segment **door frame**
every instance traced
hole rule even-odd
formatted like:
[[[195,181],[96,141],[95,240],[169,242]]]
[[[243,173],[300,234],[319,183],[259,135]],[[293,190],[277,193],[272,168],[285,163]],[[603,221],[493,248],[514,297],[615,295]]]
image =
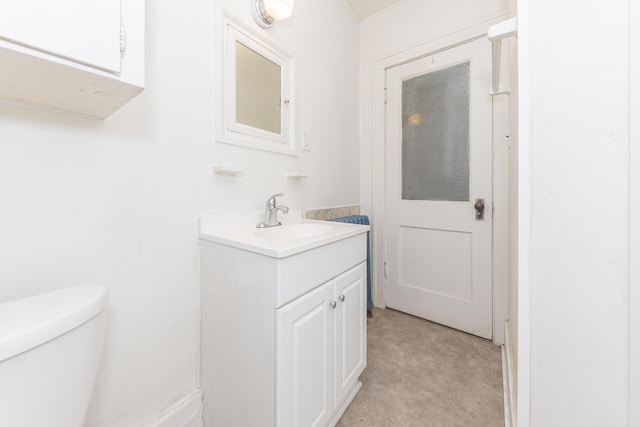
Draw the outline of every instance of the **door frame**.
[[[631,402],[637,402],[640,397],[640,266],[636,263],[630,262],[629,283],[629,383],[629,425],[638,425],[640,421],[640,406],[631,404]],[[640,254],[640,150],[637,146],[640,142],[640,123],[630,120],[630,128],[629,143],[630,151],[629,174],[629,192],[630,202],[629,215],[630,223],[629,260],[638,259]],[[640,46],[640,29],[636,26],[630,25],[629,63],[630,91],[630,112],[629,117],[636,117],[640,112],[640,80],[637,76],[640,71],[640,55],[634,54]],[[634,2],[629,1],[630,14],[629,12],[630,23],[640,18],[640,8]]]
[[[501,15],[468,28],[436,39],[406,50],[376,59],[374,65],[373,107],[374,111],[372,162],[372,254],[373,260],[372,279],[374,299],[377,307],[386,307],[387,299],[387,281],[385,278],[386,242],[386,215],[385,210],[386,176],[385,150],[386,142],[386,109],[385,105],[386,69],[486,36],[489,27],[506,19],[507,15]],[[493,209],[492,253],[493,325],[493,340],[496,345],[504,344],[504,322],[508,314],[508,223],[507,219],[508,139],[508,95],[500,95],[493,98],[493,171],[492,175]]]

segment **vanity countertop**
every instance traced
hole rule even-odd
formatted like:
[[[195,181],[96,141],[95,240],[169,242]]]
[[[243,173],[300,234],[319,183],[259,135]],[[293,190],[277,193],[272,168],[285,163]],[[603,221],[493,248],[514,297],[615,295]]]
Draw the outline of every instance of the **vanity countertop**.
[[[237,214],[218,214],[204,215],[200,217],[200,231],[199,235],[201,239],[241,249],[275,258],[285,258],[295,254],[367,232],[370,226],[332,222],[302,219],[299,211],[292,211],[287,215],[278,216],[283,225],[269,228],[256,228],[256,224],[261,221],[261,214],[256,212]]]

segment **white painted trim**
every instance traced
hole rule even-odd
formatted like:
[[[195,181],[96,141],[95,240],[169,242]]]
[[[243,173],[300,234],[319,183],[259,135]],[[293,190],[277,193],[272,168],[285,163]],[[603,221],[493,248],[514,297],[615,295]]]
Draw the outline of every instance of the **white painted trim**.
[[[386,307],[387,299],[386,295],[387,283],[384,277],[384,264],[386,257],[385,168],[385,105],[386,69],[469,40],[484,36],[490,26],[503,21],[508,15],[502,14],[496,17],[482,22],[466,29],[455,32],[417,46],[375,59],[372,64],[373,84],[373,142],[371,175],[372,189],[372,257],[373,261],[372,284],[375,306]],[[493,196],[498,216],[503,218],[498,225],[494,219],[494,239],[498,231],[493,257],[494,279],[498,278],[498,282],[494,284],[494,306],[493,310],[494,326],[493,336],[496,343],[501,344],[504,339],[503,322],[506,318],[508,299],[507,291],[508,263],[508,242],[504,237],[508,231],[507,212],[507,185],[497,189],[494,181]],[[506,178],[508,167],[504,153],[496,152],[495,146],[506,147],[495,140],[497,135],[507,132],[506,119],[508,115],[505,107],[503,127],[498,130],[494,119],[494,169],[494,178],[498,176]]]
[[[377,16],[388,12],[389,10],[394,8],[398,6],[402,3],[407,1],[409,0],[398,0],[397,2],[386,7],[378,11],[367,16],[361,18],[361,23],[371,19]],[[351,7],[358,16],[359,16],[359,14],[356,10],[351,4],[352,3],[348,2]]]
[[[509,109],[510,97],[506,95],[492,96],[493,120],[492,196],[493,204],[492,248],[493,318],[493,342],[497,345],[505,344],[505,321],[508,317],[509,291],[508,281],[509,275],[509,185]],[[508,75],[508,61],[503,61],[502,68],[502,76]],[[507,57],[509,52],[505,52],[502,56]]]
[[[454,45],[474,39],[482,36],[486,36],[487,31],[490,26],[500,22],[507,18],[506,14],[499,15],[479,22],[466,28],[455,31],[434,39],[426,41],[415,46],[384,55],[373,60],[375,69],[385,69],[435,53],[436,51],[451,47]]]
[[[531,121],[530,116],[531,104],[530,45],[529,4],[531,0],[517,0],[518,18],[518,88],[518,149],[518,291],[518,326],[517,405],[518,423],[520,427],[530,427],[531,341],[531,298],[530,294],[531,214]]]
[[[510,408],[511,408],[509,391],[508,384],[508,375],[507,358],[505,349],[505,345],[500,346],[501,350],[502,369],[503,377],[503,399],[504,423],[505,427],[511,427],[511,415]]]
[[[385,205],[386,183],[385,168],[386,112],[385,99],[386,73],[384,67],[378,68],[377,61],[373,66],[374,87],[373,92],[374,113],[373,120],[373,138],[371,186],[372,214],[372,257],[373,261],[372,276],[372,292],[374,296],[375,305],[386,309],[387,297],[387,281],[384,275],[384,265],[386,257],[386,216]]]
[[[514,366],[514,357],[512,351],[510,336],[510,331],[508,321],[505,321],[505,344],[501,348],[502,352],[503,372],[504,403],[505,427],[517,427],[517,405],[516,390],[514,382],[515,377]]]
[[[142,425],[144,426],[153,427],[203,427],[203,396],[202,391],[198,389],[155,417],[150,421]]]
[[[640,18],[640,6],[636,0],[629,0],[629,19],[630,37],[629,52],[630,98],[629,113],[630,157],[629,168],[630,172],[629,195],[630,199],[629,226],[630,243],[629,248],[629,360],[629,426],[640,426],[640,406],[636,403],[640,401],[640,265],[633,261],[640,259],[640,122],[636,119],[640,113],[640,66],[640,55],[638,51],[640,47],[640,29],[636,24]]]

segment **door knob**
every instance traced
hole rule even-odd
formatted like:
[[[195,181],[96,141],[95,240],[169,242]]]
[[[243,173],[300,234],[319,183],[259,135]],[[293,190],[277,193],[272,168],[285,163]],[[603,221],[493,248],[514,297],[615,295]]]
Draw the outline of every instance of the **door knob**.
[[[330,307],[334,309],[336,308],[337,304],[335,301],[331,301],[333,302],[330,302]]]
[[[343,293],[339,298],[341,302],[344,302],[345,300],[345,296]]]
[[[474,206],[476,213],[475,211],[475,216],[476,220],[484,220],[484,216],[485,204],[484,199],[476,199]]]

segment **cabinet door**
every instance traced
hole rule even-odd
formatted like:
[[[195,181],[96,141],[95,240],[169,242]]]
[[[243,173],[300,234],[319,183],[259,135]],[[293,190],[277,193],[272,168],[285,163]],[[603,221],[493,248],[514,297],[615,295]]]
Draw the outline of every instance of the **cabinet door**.
[[[333,405],[333,335],[335,310],[331,305],[334,300],[333,282],[329,282],[290,303],[276,311],[276,335],[277,339],[276,358],[276,424],[280,427],[295,427],[324,426],[332,415]]]
[[[366,366],[366,267],[363,263],[335,279],[335,288],[337,301],[335,331],[335,353],[334,406],[338,406],[355,383]]]
[[[18,1],[4,1],[0,18],[0,38],[14,43],[115,73],[120,72],[120,19],[121,13],[120,0],[68,0],[62,1],[40,0],[20,0]]]

